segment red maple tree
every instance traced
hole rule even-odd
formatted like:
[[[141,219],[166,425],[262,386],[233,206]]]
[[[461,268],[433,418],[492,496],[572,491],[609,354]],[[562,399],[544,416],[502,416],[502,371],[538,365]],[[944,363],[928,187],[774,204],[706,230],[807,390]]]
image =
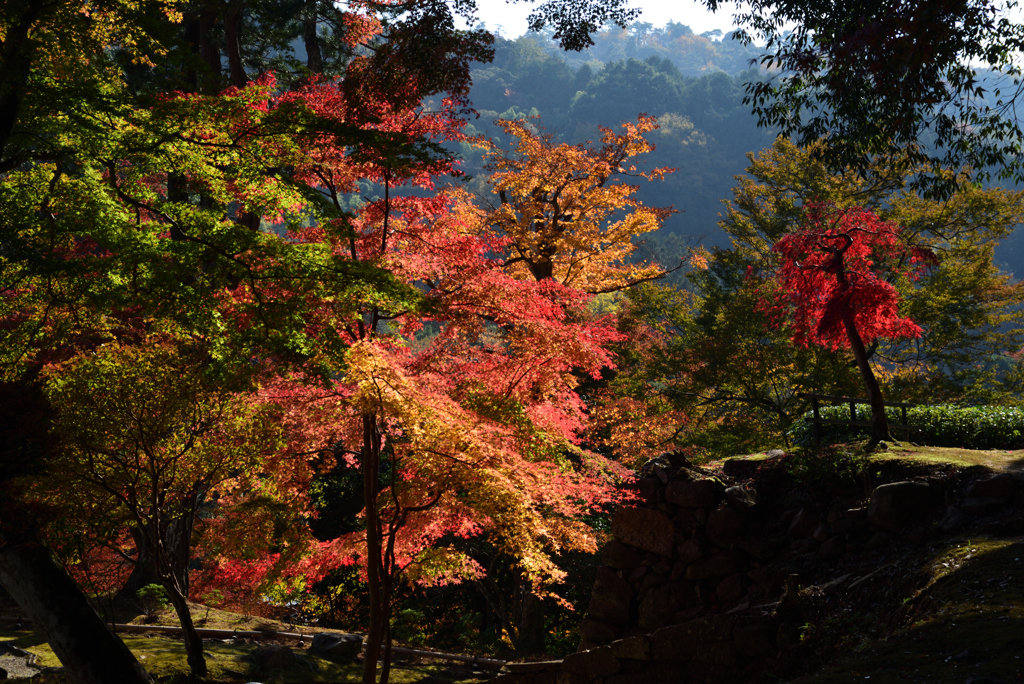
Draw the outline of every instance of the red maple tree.
[[[828,203],[808,203],[805,226],[779,240],[772,250],[782,259],[773,277],[782,286],[782,298],[766,302],[766,306],[780,321],[783,316],[791,318],[794,327],[793,341],[803,346],[818,344],[836,350],[847,346],[853,354],[867,390],[872,411],[872,440],[891,440],[882,394],[869,362],[867,347],[879,338],[900,338],[919,337],[923,330],[910,319],[899,314],[899,294],[892,281],[902,278],[916,279],[936,258],[930,251],[908,246],[902,238],[899,226],[862,207],[838,208]]]

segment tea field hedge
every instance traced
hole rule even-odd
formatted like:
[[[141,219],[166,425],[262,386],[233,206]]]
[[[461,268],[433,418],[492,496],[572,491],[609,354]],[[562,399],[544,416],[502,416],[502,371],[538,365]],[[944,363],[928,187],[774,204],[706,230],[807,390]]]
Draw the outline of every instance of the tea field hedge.
[[[910,441],[923,445],[975,449],[997,449],[1014,450],[1024,448],[1024,406],[973,406],[935,405],[910,407],[907,411],[907,423],[915,429],[911,432]],[[838,425],[820,425],[822,444],[841,443],[869,437],[869,428]],[[808,412],[794,423],[791,433],[794,443],[803,446],[813,446],[815,442],[812,414]],[[849,405],[822,407],[819,411],[820,418],[841,420],[850,418]],[[900,408],[887,407],[887,416],[893,436],[901,440],[903,433],[898,427],[900,420]],[[863,404],[857,406],[857,420],[871,420],[870,406]]]

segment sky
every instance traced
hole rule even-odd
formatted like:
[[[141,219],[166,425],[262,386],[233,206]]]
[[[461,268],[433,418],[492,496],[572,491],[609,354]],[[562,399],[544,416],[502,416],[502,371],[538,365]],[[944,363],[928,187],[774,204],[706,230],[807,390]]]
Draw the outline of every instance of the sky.
[[[728,3],[715,13],[711,13],[702,2],[691,0],[630,0],[630,6],[643,10],[637,21],[647,22],[659,27],[673,21],[687,25],[697,34],[717,29],[725,33],[731,31],[733,27],[732,17],[736,8],[736,3]],[[502,0],[478,0],[478,15],[491,31],[497,31],[507,38],[516,38],[527,31],[527,18],[535,4],[524,0],[514,3]]]

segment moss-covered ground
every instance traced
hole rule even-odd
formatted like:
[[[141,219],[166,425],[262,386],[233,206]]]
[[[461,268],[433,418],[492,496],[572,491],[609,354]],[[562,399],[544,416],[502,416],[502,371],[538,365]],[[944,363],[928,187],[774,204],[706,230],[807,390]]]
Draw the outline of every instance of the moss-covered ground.
[[[880,599],[874,611],[870,604],[831,617],[817,628],[833,634],[804,634],[808,647],[820,650],[825,644],[832,656],[823,668],[791,681],[801,684],[837,684],[858,681],[880,684],[903,682],[935,682],[991,684],[1024,681],[1024,539],[1001,539],[984,537],[952,539],[926,547],[881,575],[878,582],[903,588],[902,605]]]
[[[256,681],[268,684],[334,682],[360,682],[362,677],[362,661],[342,665],[291,645],[298,657],[295,663],[284,668],[262,671],[246,657],[259,647],[259,643],[206,639],[204,643],[204,650],[210,673],[205,682],[247,682]],[[183,641],[163,636],[122,635],[122,639],[158,682],[184,682],[188,672]],[[393,663],[390,681],[396,684],[467,684],[485,679],[492,675],[442,662],[399,662]],[[0,642],[9,642],[37,656],[39,667],[58,667],[60,663],[44,639],[30,631],[0,631]],[[43,674],[32,678],[33,684],[57,684],[66,681],[61,674]]]

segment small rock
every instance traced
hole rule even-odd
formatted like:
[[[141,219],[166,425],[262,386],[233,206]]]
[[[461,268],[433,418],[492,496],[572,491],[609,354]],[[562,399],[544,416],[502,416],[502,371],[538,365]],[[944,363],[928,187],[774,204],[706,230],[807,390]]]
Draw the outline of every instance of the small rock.
[[[617,575],[614,570],[605,566],[599,566],[593,589],[588,614],[592,618],[618,625],[623,625],[629,622],[633,590],[629,583]]]
[[[272,644],[259,647],[248,656],[260,669],[265,670],[284,667],[295,663],[295,655],[290,647]]]
[[[939,527],[946,533],[955,532],[964,527],[964,512],[960,510],[958,506],[950,506],[946,511],[946,513],[939,522]]]
[[[965,492],[966,497],[971,498],[989,498],[1008,499],[1014,496],[1015,490],[1015,482],[1013,476],[1007,473],[1000,473],[981,478],[970,485]]]
[[[876,533],[866,542],[865,547],[870,550],[878,550],[887,547],[891,542],[891,535],[881,531]]]
[[[706,528],[707,537],[715,545],[724,548],[734,548],[745,527],[745,520],[742,514],[733,506],[726,504],[710,513]]]
[[[678,559],[680,563],[688,564],[703,557],[704,553],[701,542],[698,538],[694,538],[678,545],[677,550]]]
[[[636,480],[636,487],[641,498],[648,502],[656,504],[658,501],[658,491],[664,487],[660,480],[654,477],[643,477]]]
[[[313,640],[309,647],[309,652],[323,654],[338,662],[345,663],[352,662],[361,651],[363,639],[359,635],[331,633],[321,633],[314,636]]]
[[[583,640],[589,641],[600,644],[606,644],[616,640],[620,634],[620,630],[614,626],[608,623],[588,617],[583,619],[580,628],[580,634]]]
[[[688,607],[684,594],[677,589],[675,585],[669,584],[651,591],[641,603],[639,608],[638,627],[645,631],[651,631],[667,624],[675,613],[682,609]]]
[[[668,484],[665,495],[667,501],[686,508],[704,508],[713,506],[717,500],[718,494],[722,486],[718,481],[710,479],[703,479],[694,481],[673,481]]]
[[[818,519],[810,512],[805,509],[800,509],[793,518],[788,528],[788,534],[792,537],[798,539],[803,539],[809,537],[819,525]]]
[[[617,540],[613,539],[607,543],[602,551],[601,558],[604,564],[615,569],[630,570],[637,567],[643,562],[644,556],[641,552],[632,547]]]
[[[743,538],[737,541],[736,547],[761,560],[769,559],[774,553],[770,543],[766,540],[760,537],[754,538]]]
[[[827,540],[821,545],[818,551],[823,560],[830,561],[837,560],[842,557],[846,550],[846,545],[841,537],[837,536]]]
[[[985,660],[985,654],[980,650],[972,648],[968,648],[951,657],[950,660],[961,663],[976,663]]]
[[[696,581],[716,577],[720,577],[732,574],[742,569],[743,564],[741,555],[731,552],[722,552],[697,561],[687,567],[685,575],[686,579]]]
[[[899,532],[911,524],[920,521],[927,515],[935,497],[933,489],[926,482],[904,481],[879,486],[872,492],[868,512],[868,519],[871,524],[888,532]]]
[[[828,524],[821,523],[814,531],[812,535],[812,538],[820,543],[822,543],[829,539],[831,535]]]
[[[725,489],[725,496],[739,511],[746,511],[755,508],[758,502],[757,497],[756,490],[751,487],[740,485],[736,485]]]
[[[837,535],[847,534],[863,526],[864,522],[849,518],[840,518],[831,523],[832,532]]]
[[[625,506],[618,509],[612,519],[612,534],[615,539],[640,549],[670,557],[672,552],[674,527],[671,518],[663,512],[647,508]]]
[[[715,591],[720,601],[724,603],[730,603],[735,601],[743,595],[745,586],[744,579],[741,573],[736,573],[727,577],[718,584]]]

